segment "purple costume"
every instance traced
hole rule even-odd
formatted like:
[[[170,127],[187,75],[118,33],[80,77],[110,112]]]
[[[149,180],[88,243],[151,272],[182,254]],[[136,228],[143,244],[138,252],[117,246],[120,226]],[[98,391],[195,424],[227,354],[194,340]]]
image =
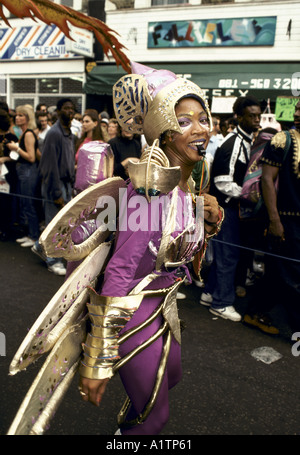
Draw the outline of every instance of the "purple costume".
[[[128,222],[134,214],[134,209],[128,209],[126,220],[121,220],[123,230],[118,230],[114,253],[106,268],[101,295],[125,297],[145,276],[155,271],[156,256],[153,252],[158,249],[162,235],[162,211],[160,207],[160,220],[151,230],[151,204],[158,204],[158,197],[155,202],[143,204],[142,211],[138,210],[145,227],[148,219],[148,229],[134,232],[130,229],[125,229],[124,221]],[[163,347],[163,335],[152,344],[124,365],[119,371],[124,386],[132,404],[128,416],[128,421],[140,414],[150,397],[155,381]],[[181,379],[181,349],[179,343],[173,338],[162,385],[156,402],[149,416],[143,424],[130,429],[122,429],[122,434],[150,434],[154,435],[160,432],[167,421],[169,413],[168,390],[175,385]],[[143,301],[131,319],[121,331],[120,335],[129,329],[146,320],[162,301],[163,297],[144,297]],[[122,357],[146,340],[158,330],[162,322],[162,315],[149,325],[120,346],[119,352]],[[162,289],[167,288],[174,284],[178,278],[178,266],[167,270],[163,266],[161,271],[146,289]],[[130,207],[130,200],[137,194],[130,183],[128,190],[128,202],[125,197],[122,202],[121,213],[125,203]],[[183,264],[180,268],[182,278],[189,272]],[[179,197],[181,202],[186,194],[179,189]],[[173,237],[181,233],[175,232]]]
[[[122,199],[119,215],[119,223],[113,254],[106,267],[102,289],[88,307],[92,323],[84,348],[84,356],[80,366],[80,374],[82,378],[102,380],[111,377],[118,370],[131,403],[127,416],[123,419],[125,412],[120,413],[119,426],[123,435],[158,434],[169,418],[168,390],[178,382],[181,376],[180,327],[176,304],[176,293],[180,284],[186,277],[190,279],[187,265],[196,255],[200,265],[207,243],[203,223],[204,211],[199,222],[198,202],[204,201],[202,197],[197,199],[195,215],[191,193],[187,194],[177,186],[182,178],[182,170],[163,150],[166,139],[183,132],[175,113],[175,106],[183,97],[196,98],[207,115],[207,121],[212,126],[211,116],[203,91],[195,84],[168,71],[158,70],[132,63],[132,74],[123,76],[113,87],[113,97],[115,114],[121,127],[130,134],[144,134],[148,144],[139,161],[128,160],[128,174],[131,182],[127,189],[127,196]],[[219,222],[212,224],[215,228],[213,236],[219,229]],[[155,309],[155,317],[147,321]],[[152,334],[158,335],[153,343]],[[144,341],[148,341],[147,346],[142,346]]]

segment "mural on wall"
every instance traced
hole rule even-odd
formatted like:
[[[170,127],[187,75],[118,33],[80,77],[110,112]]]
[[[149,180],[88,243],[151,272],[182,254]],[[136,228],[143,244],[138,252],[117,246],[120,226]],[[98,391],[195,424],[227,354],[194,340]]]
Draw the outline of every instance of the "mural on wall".
[[[229,46],[274,46],[276,27],[276,16],[271,17],[260,17],[224,19],[210,19],[189,21],[148,22],[148,48],[190,47]]]

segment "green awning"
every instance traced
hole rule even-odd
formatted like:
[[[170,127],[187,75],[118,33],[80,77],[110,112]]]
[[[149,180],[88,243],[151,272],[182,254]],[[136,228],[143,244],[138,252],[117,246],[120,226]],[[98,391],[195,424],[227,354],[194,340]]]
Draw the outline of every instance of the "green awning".
[[[218,94],[228,96],[231,94],[234,96],[239,96],[247,90],[256,96],[270,97],[275,100],[278,95],[291,95],[292,78],[293,74],[300,71],[300,63],[236,63],[145,63],[145,65],[158,69],[162,68],[167,69],[179,75],[187,77],[197,84],[203,89],[215,90],[219,90]],[[87,75],[87,79],[84,88],[85,93],[91,95],[95,94],[100,95],[112,95],[112,88],[115,82],[126,73],[125,71],[114,64],[102,64],[93,68]]]
[[[87,72],[86,81],[83,88],[85,93],[91,95],[112,95],[112,88],[115,83],[120,78],[126,74],[125,70],[121,67],[118,68],[116,65],[107,65],[103,64],[95,67],[88,73]]]

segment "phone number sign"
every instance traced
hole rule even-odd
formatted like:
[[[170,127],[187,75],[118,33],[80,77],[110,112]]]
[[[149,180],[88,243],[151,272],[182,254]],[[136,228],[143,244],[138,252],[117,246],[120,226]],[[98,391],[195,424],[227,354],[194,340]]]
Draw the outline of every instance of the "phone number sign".
[[[291,77],[281,77],[263,78],[259,78],[243,79],[242,77],[236,78],[225,78],[219,79],[218,87],[228,89],[262,89],[285,90],[294,91],[300,90],[300,72],[297,76],[291,75]]]

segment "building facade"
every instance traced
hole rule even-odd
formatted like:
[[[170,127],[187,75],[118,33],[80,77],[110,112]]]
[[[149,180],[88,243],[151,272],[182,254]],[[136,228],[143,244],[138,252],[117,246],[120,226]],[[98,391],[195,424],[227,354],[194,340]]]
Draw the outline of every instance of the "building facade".
[[[214,113],[229,114],[234,99],[239,95],[252,94],[265,104],[269,101],[273,112],[279,104],[285,116],[289,104],[300,92],[300,1],[292,0],[278,1],[262,0],[61,0],[57,2],[99,18],[119,34],[119,39],[127,49],[126,53],[131,60],[157,68],[166,68],[199,84],[205,92]],[[112,58],[104,58],[90,31],[85,34],[85,41],[81,49],[74,47],[56,27],[33,22],[29,19],[22,20],[11,18],[12,30],[0,21],[0,97],[5,98],[12,109],[25,102],[35,106],[41,102],[52,105],[62,96],[71,96],[76,103],[79,111],[83,111],[86,107],[93,107],[101,111],[105,109],[112,115],[112,85],[126,72],[117,66]]]
[[[48,106],[55,106],[59,98],[67,96],[72,98],[76,104],[78,111],[85,109],[85,101],[86,97],[83,91],[83,86],[85,82],[85,57],[94,57],[93,48],[94,38],[92,33],[73,27],[72,32],[75,42],[69,40],[55,25],[47,25],[38,20],[36,22],[29,19],[20,19],[12,17],[6,9],[5,14],[9,20],[10,28],[1,20],[0,25],[0,98],[5,99],[11,109],[15,109],[18,105],[29,104],[35,108],[39,103],[44,103]],[[83,6],[82,0],[63,0],[56,3],[64,3],[69,6],[82,10]]]
[[[299,92],[300,84],[300,2],[295,0],[277,1],[263,0],[259,1],[247,0],[223,1],[211,0],[116,0],[106,1],[106,23],[120,34],[120,40],[128,50],[127,54],[130,59],[156,68],[165,68],[191,79],[201,86],[210,102],[213,112],[224,113],[231,111],[232,102],[238,95],[251,94],[266,104],[270,99],[271,110],[275,111],[277,97],[292,97]],[[85,87],[87,96],[110,95],[112,84],[125,72],[107,59],[99,63],[87,76]]]

